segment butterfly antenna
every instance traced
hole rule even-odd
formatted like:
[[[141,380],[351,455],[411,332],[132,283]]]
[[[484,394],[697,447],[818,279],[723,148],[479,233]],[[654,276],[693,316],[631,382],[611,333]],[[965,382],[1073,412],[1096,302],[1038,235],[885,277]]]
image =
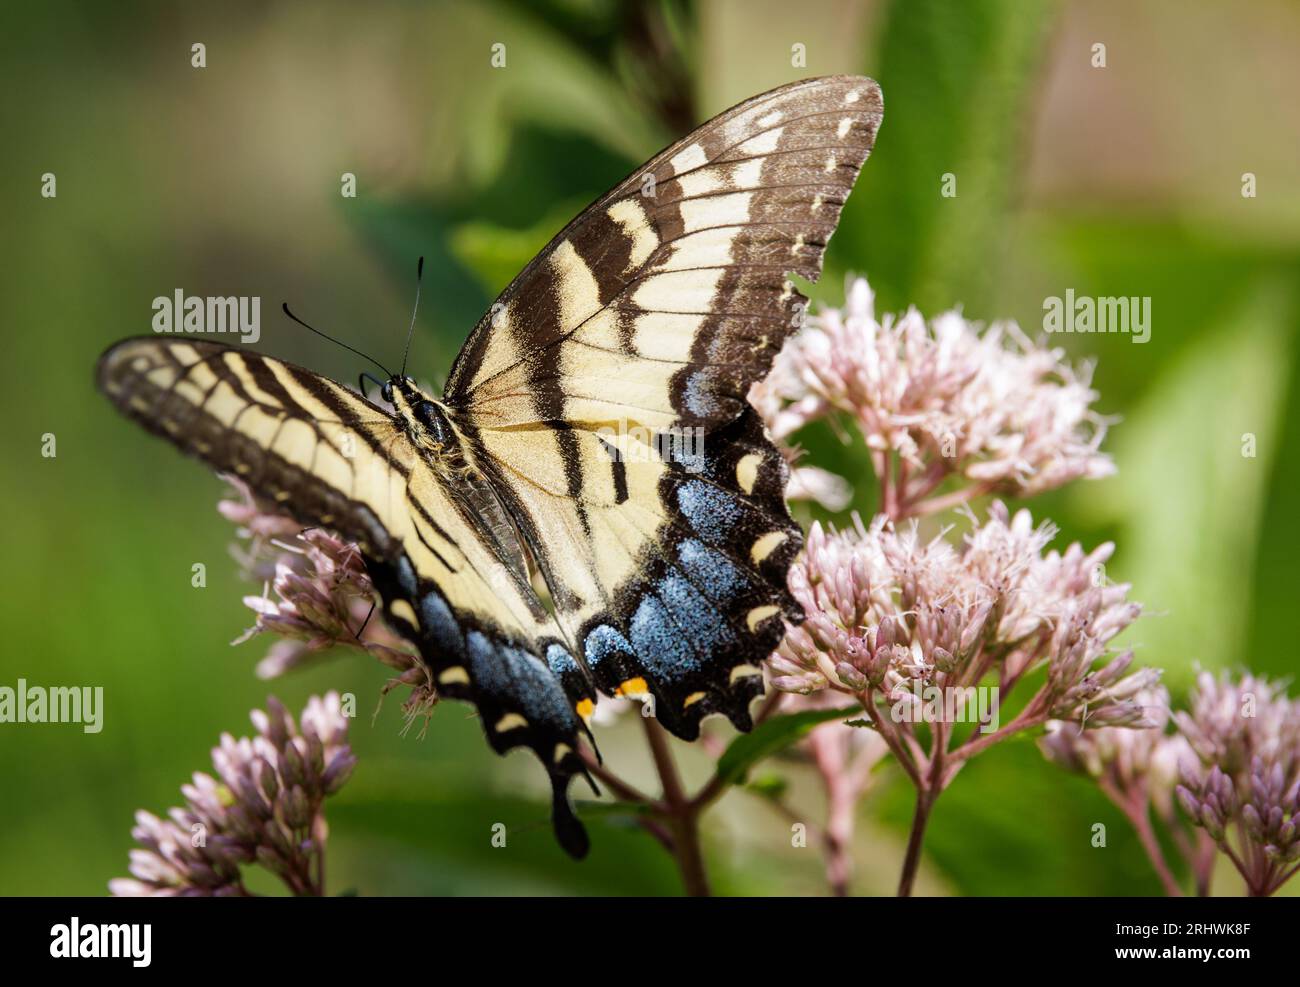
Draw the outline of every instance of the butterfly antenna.
[[[421,256],[418,261],[417,270],[417,284],[415,302],[404,353],[401,374],[405,376],[407,360],[415,326],[420,298],[420,292],[424,262],[425,257]]]
[[[290,309],[287,303],[282,303],[282,310],[292,320],[317,335],[355,354],[372,363],[378,368],[389,378],[393,377],[392,373],[375,359],[355,348],[313,327],[295,315]]]

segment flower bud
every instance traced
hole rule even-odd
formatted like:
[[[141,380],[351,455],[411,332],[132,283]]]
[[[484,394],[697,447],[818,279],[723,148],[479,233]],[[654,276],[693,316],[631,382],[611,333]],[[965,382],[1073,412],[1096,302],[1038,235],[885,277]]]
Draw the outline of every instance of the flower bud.
[[[852,664],[842,660],[835,666],[837,675],[844,686],[854,692],[860,692],[867,688],[868,682],[866,675]]]

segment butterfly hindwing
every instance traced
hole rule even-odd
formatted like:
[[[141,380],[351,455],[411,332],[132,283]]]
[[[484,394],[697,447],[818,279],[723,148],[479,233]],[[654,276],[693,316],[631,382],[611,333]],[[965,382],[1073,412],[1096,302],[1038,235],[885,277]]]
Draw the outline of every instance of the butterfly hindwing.
[[[564,795],[569,777],[583,770],[577,751],[580,722],[560,677],[576,667],[551,619],[519,575],[523,563],[488,547],[463,502],[466,492],[441,480],[392,415],[331,380],[290,364],[207,342],[144,337],[119,342],[100,359],[99,386],[129,417],[220,471],[240,476],[256,494],[279,505],[304,525],[328,526],[359,546],[392,624],[417,644],[441,695],[475,703],[491,746],[500,753],[520,745],[531,748],[548,768],[555,791],[555,825],[563,845],[576,856],[586,852],[586,838]],[[570,692],[582,689],[570,674]]]

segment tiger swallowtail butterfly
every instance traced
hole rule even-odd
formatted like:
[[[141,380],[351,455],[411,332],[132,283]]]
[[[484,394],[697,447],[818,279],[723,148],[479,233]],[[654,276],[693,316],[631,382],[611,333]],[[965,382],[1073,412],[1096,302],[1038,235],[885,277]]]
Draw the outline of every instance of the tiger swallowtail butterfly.
[[[787,467],[746,398],[802,316],[806,301],[786,276],[818,279],[826,245],[878,129],[883,109],[879,88],[866,77],[837,76],[798,82],[749,99],[664,150],[568,224],[512,282],[467,338],[439,400],[399,374],[382,386],[392,410],[311,370],[221,344],[192,338],[138,337],[115,344],[98,361],[100,390],[128,417],[219,471],[233,474],[307,526],[328,527],[359,546],[390,624],[417,646],[441,695],[475,704],[489,743],[499,754],[522,745],[536,753],[553,781],[553,824],[561,845],[576,858],[586,854],[589,839],[567,800],[569,780],[586,772],[579,748],[597,693],[646,698],[666,730],[692,741],[704,716],[721,712],[741,731],[752,727],[748,705],[763,692],[762,663],[799,612],[785,579],[802,539],[784,504]],[[661,436],[700,435],[687,455],[665,455]]]

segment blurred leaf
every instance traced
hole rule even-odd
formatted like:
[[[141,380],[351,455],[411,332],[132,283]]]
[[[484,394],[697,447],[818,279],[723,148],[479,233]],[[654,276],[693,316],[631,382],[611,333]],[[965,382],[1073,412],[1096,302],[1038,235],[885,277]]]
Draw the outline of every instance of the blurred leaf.
[[[447,212],[433,205],[409,203],[379,203],[365,200],[348,214],[362,235],[371,242],[392,273],[395,285],[410,277],[410,259],[422,256],[426,258],[423,291],[433,303],[422,306],[417,329],[432,324],[437,344],[436,357],[423,351],[418,338],[411,343],[415,354],[413,366],[445,374],[468,332],[488,306],[489,297],[474,274],[463,265],[450,247],[456,223]],[[415,377],[426,377],[429,373],[415,373]]]
[[[842,719],[847,713],[842,709],[808,711],[774,716],[755,727],[750,733],[737,736],[718,760],[717,774],[730,784],[740,784],[744,782],[751,767],[759,761],[784,749],[803,737],[819,724],[835,719]]]
[[[837,264],[868,274],[880,294],[882,312],[914,304],[931,314],[960,303],[980,318],[986,315],[1008,226],[1007,207],[1020,178],[1019,156],[1035,72],[1047,48],[1046,37],[1058,4],[1041,0],[993,0],[979,4],[946,0],[899,0],[891,4],[880,44],[879,80],[885,97],[885,116],[875,149],[844,212],[832,253]],[[956,196],[940,195],[944,174],[956,176]]]
[[[488,4],[473,13],[496,43],[504,44],[505,67],[488,75],[485,84],[463,90],[459,95],[464,104],[464,121],[459,134],[466,178],[476,183],[489,184],[508,161],[507,153],[514,132],[524,126],[579,134],[615,153],[638,162],[669,142],[669,134],[632,99],[613,74],[556,31],[517,9]]]
[[[1296,509],[1296,491],[1300,489],[1300,344],[1300,304],[1295,304],[1290,312],[1288,332],[1291,355],[1285,404],[1280,411],[1280,425],[1272,453],[1273,471],[1263,515],[1260,520],[1257,559],[1252,581],[1254,593],[1252,612],[1246,624],[1247,645],[1244,654],[1254,670],[1277,676],[1293,677],[1296,671],[1294,642],[1295,582],[1296,550],[1300,543],[1300,513]],[[1286,273],[1292,284],[1300,284],[1300,263],[1292,261]]]
[[[770,772],[748,782],[745,786],[746,790],[760,797],[775,800],[782,798],[789,789],[789,781],[785,776]]]
[[[1015,895],[1160,895],[1160,886],[1130,825],[1089,780],[1068,773],[1047,762],[1033,744],[1000,745],[970,761],[936,803],[926,831],[922,869],[938,868],[957,894],[984,896]],[[900,833],[908,832],[916,795],[910,785],[889,786],[876,809]],[[1101,822],[1106,828],[1107,847],[1092,847],[1093,826]]]
[[[1144,601],[1150,615],[1128,634],[1144,663],[1163,666],[1173,687],[1187,685],[1195,663],[1216,669],[1245,661],[1243,627],[1249,622],[1253,562],[1291,356],[1284,327],[1293,316],[1294,292],[1275,282],[1266,282],[1214,332],[1204,335],[1181,353],[1117,432],[1111,445],[1119,470],[1117,477],[1073,490],[1079,513],[1117,523],[1122,533],[1110,578],[1134,583],[1132,597]],[[1246,434],[1254,435],[1255,456],[1242,454]]]
[[[362,762],[356,775],[329,806],[331,887],[356,887],[361,895],[632,895],[655,896],[681,894],[681,882],[673,859],[633,821],[638,806],[582,803],[578,810],[591,835],[591,853],[582,862],[573,861],[556,845],[549,817],[549,803],[460,786],[454,792],[431,784],[428,773],[383,760]],[[710,876],[717,894],[768,894],[780,891],[779,868],[766,875],[736,864],[734,853],[709,854]],[[492,843],[503,825],[506,846]]]
[[[449,244],[452,253],[464,267],[474,272],[486,293],[494,294],[515,277],[568,221],[578,214],[587,203],[586,198],[567,201],[545,215],[537,222],[525,228],[510,228],[487,222],[470,221],[461,224],[452,231]]]
[[[1150,296],[1154,345],[1133,345],[1125,334],[1055,337],[1053,342],[1097,363],[1096,384],[1102,395],[1101,409],[1127,405],[1147,390],[1166,365],[1204,333],[1218,329],[1257,289],[1259,272],[1277,263],[1277,253],[1255,245],[1216,237],[1213,229],[1175,215],[1126,209],[1121,212],[1039,215],[1026,222],[1015,260],[1018,276],[1007,315],[1017,315],[1032,334],[1041,324],[1044,299],[1073,287],[1076,294],[1097,297]]]

